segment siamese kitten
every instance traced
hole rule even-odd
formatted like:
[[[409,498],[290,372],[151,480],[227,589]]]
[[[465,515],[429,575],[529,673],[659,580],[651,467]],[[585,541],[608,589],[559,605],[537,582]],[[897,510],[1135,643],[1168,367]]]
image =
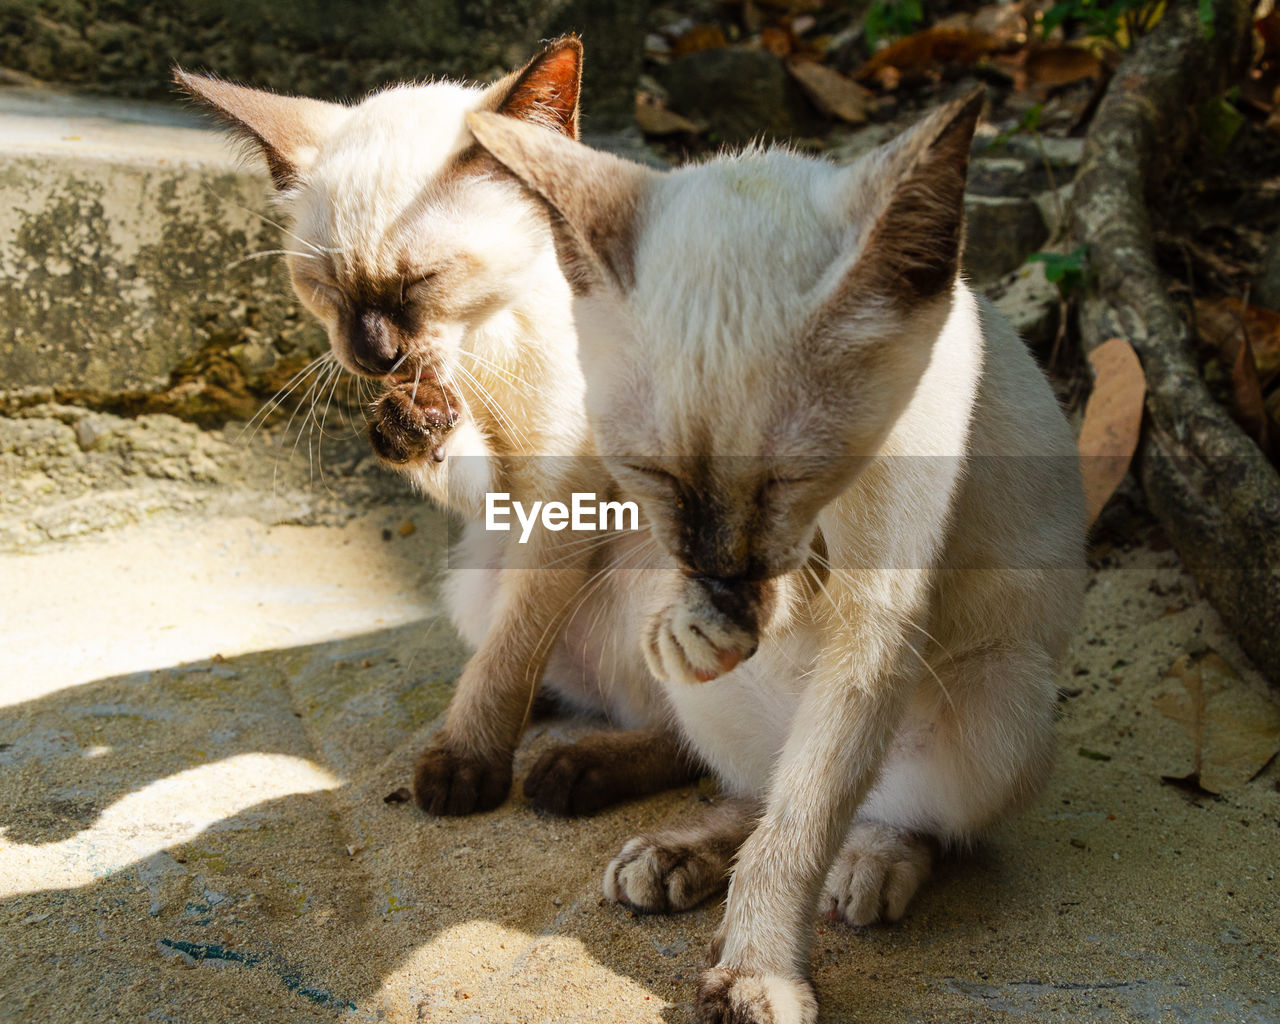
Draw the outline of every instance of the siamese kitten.
[[[630,731],[619,736],[628,760],[602,760],[592,743],[549,751],[529,776],[525,790],[536,806],[557,813],[588,813],[609,802],[687,781],[693,769],[662,722],[669,716],[658,686],[634,673],[627,688],[598,672],[599,655],[575,634],[571,651],[564,646],[566,620],[589,615],[586,597],[600,554],[571,535],[542,531],[523,546],[480,528],[486,491],[503,491],[526,503],[597,487],[577,356],[571,290],[559,267],[546,207],[474,143],[464,119],[471,111],[488,110],[548,135],[576,139],[582,47],[575,37],[556,40],[521,70],[485,89],[447,82],[388,88],[353,106],[276,95],[176,70],[177,84],[208,106],[264,157],[290,226],[287,265],[300,300],[327,327],[333,356],[344,369],[376,381],[381,390],[369,432],[375,453],[441,504],[471,520],[461,559],[476,567],[452,572],[446,593],[454,622],[476,651],[461,676],[442,730],[416,766],[415,799],[429,813],[454,815],[492,808],[504,800],[511,784],[512,757],[540,680],[574,706],[605,712]]]
[[[1010,326],[959,277],[964,182],[980,96],[938,109],[909,132],[844,168],[781,150],[754,150],[663,174],[488,114],[468,118],[480,143],[549,201],[597,283],[579,302],[578,325],[590,420],[598,449],[623,493],[639,500],[660,550],[631,627],[695,751],[713,768],[730,800],[688,828],[630,839],[606,870],[605,894],[639,911],[682,911],[718,891],[732,871],[724,916],[697,998],[700,1021],[814,1022],[818,1007],[806,966],[815,910],[852,925],[899,918],[926,876],[938,845],[963,845],[1035,794],[1051,764],[1055,668],[1076,623],[1084,582],[1082,491],[1073,437],[1046,382]]]

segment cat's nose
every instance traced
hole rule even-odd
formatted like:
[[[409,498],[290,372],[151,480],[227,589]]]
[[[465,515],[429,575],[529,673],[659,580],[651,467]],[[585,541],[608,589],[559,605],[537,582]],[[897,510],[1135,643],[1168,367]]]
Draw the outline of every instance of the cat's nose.
[[[758,630],[761,608],[759,585],[742,577],[725,578],[697,574],[694,578],[708,598],[713,607],[733,625],[753,636]]]
[[[384,315],[375,310],[358,310],[353,318],[349,335],[350,353],[358,368],[371,375],[380,376],[390,372],[402,354],[399,335],[391,326]]]

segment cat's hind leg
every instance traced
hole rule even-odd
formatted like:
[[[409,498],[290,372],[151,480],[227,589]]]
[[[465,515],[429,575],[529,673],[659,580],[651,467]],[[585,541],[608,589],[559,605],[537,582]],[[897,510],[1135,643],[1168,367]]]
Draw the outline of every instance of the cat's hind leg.
[[[667,913],[688,910],[724,889],[727,884],[738,849],[754,829],[760,805],[752,800],[731,800],[709,810],[691,825],[630,839],[605,870],[604,893],[611,900],[643,913]]]
[[[1008,643],[941,660],[922,676],[917,697],[890,746],[875,786],[863,804],[825,883],[818,909],[829,918],[854,926],[898,921],[929,874],[941,848],[966,845],[1000,817],[1024,805],[1042,784],[1051,763],[1053,694],[1050,657],[1033,647]]]
[[[703,774],[703,769],[669,729],[658,726],[590,735],[573,743],[559,745],[543,753],[526,776],[523,792],[537,810],[559,816],[591,815],[610,805],[692,782]]]
[[[872,822],[858,822],[853,827],[825,882],[822,909],[827,918],[854,926],[868,925],[878,921],[895,922],[902,917],[909,903],[930,873],[937,842],[926,835]]]

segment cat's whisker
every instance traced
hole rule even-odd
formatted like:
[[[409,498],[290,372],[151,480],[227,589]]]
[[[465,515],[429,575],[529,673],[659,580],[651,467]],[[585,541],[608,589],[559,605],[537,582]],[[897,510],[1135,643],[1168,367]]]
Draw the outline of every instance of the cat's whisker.
[[[533,447],[524,433],[518,429],[493,396],[475,377],[472,373],[459,363],[455,363],[454,367],[471,385],[482,405],[499,424],[523,450],[528,451]]]
[[[921,666],[934,680],[952,711],[954,720],[959,724],[962,720],[945,684],[929,662],[920,652],[913,643],[907,642],[901,645],[909,650],[919,662]],[[844,617],[834,599],[816,571],[806,563],[804,567],[810,574],[813,580],[826,596],[836,616],[843,621]],[[832,574],[847,584],[849,581],[843,573],[815,552],[814,558],[824,564]],[[928,634],[923,628],[911,622],[921,632]]]
[[[514,382],[523,385],[527,388],[530,395],[537,395],[537,389],[533,384],[492,360],[482,356],[476,352],[464,349],[459,351],[459,355],[465,355],[475,360],[482,365],[500,374]]]
[[[410,401],[413,405],[416,401],[416,395],[419,387],[421,375],[421,366],[419,365],[416,371]]]
[[[244,426],[237,437],[237,442],[243,440],[245,432],[252,430],[248,440],[252,439],[265,423],[270,414],[282,405],[289,395],[305,382],[307,377],[332,358],[331,353],[326,352],[296,372],[276,395],[265,404]]]
[[[343,248],[319,246],[255,209],[218,193],[206,182],[202,182],[203,188],[220,201],[231,205],[256,217],[260,220],[287,235],[317,253],[326,254],[344,254]]]
[[[608,562],[584,581],[564,603],[542,632],[534,647],[534,655],[531,659],[526,679],[529,686],[529,699],[521,725],[522,730],[527,722],[536,694],[538,680],[533,677],[533,665],[541,663],[548,637],[553,644],[561,635],[563,628],[570,622],[580,609],[621,567],[621,562]],[[572,607],[565,615],[565,610],[571,603]]]
[[[279,255],[289,255],[306,259],[321,259],[321,257],[311,253],[299,252],[295,250],[275,249],[252,253],[230,263],[223,267],[224,271],[228,271],[254,260]]]

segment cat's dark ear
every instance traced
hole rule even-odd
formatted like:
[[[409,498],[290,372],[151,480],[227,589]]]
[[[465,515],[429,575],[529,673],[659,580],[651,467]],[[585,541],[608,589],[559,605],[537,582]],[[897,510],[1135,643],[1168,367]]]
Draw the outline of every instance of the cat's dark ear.
[[[862,295],[875,294],[907,308],[950,289],[958,272],[963,240],[964,193],[971,142],[985,95],[979,90],[939,108],[886,148],[878,178],[890,183],[887,199],[844,287]]]
[[[286,96],[233,84],[213,77],[194,74],[175,66],[172,73],[175,83],[190,96],[210,109],[235,136],[256,146],[262,153],[276,188],[284,191],[296,184],[300,175],[312,162],[320,146],[338,119],[345,115],[346,109],[340,105],[312,99]]]
[[[634,285],[634,255],[644,200],[660,172],[595,149],[532,125],[490,112],[475,112],[468,116],[468,125],[482,146],[548,203],[568,231],[577,249],[586,254],[624,293]]]
[[[583,49],[581,42],[576,36],[567,35],[552,42],[531,60],[524,68],[512,73],[490,87],[480,108],[539,125],[575,139],[579,136],[579,107]]]

